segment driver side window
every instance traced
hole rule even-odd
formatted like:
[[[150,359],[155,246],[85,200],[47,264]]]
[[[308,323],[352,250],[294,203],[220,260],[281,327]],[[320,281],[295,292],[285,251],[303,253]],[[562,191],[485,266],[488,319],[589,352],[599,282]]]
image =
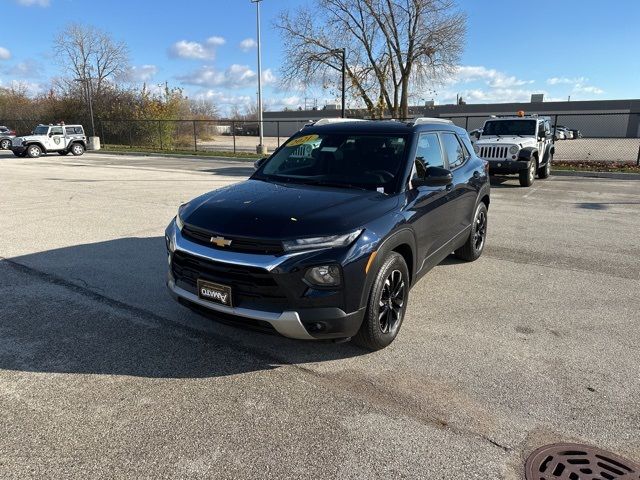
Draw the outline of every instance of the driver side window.
[[[438,167],[444,167],[444,159],[438,137],[436,133],[423,133],[419,136],[414,165],[412,178],[424,178],[426,174],[426,169],[433,166]]]
[[[62,127],[52,127],[50,131],[50,134],[55,135],[63,135],[63,131]]]

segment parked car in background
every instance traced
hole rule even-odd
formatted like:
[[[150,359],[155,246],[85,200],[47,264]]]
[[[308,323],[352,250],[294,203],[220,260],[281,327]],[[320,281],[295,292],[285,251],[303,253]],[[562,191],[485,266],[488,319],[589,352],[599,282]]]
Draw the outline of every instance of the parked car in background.
[[[70,153],[76,156],[81,155],[86,151],[86,138],[84,130],[81,125],[66,125],[62,124],[54,125],[45,125],[41,124],[34,129],[31,135],[13,138],[11,148],[15,156],[27,156],[31,158],[35,158],[39,157],[43,154],[56,152],[61,155],[66,155]]]
[[[565,127],[559,126],[553,126],[552,129],[554,132],[554,140],[563,140],[567,139],[567,131]]]
[[[350,339],[374,351],[390,345],[400,329],[407,307],[409,291],[421,277],[453,252],[461,259],[472,262],[481,256],[486,240],[490,187],[486,163],[475,155],[467,133],[447,120],[420,118],[412,122],[323,119],[302,129],[269,157],[257,162],[257,170],[248,180],[204,194],[181,206],[165,232],[169,268],[167,286],[181,304],[203,314],[297,339]],[[451,302],[460,293],[451,291]]]
[[[474,145],[474,150],[478,156],[488,161],[490,174],[519,174],[519,185],[527,187],[532,185],[536,175],[541,179],[546,179],[550,176],[552,158],[555,150],[549,119],[535,115],[527,115],[521,111],[517,115],[507,116],[495,116],[485,122],[481,137]]]
[[[577,129],[572,129],[571,131],[573,135],[572,139],[578,139],[582,138],[582,133]]]
[[[11,143],[12,139],[16,137],[16,132],[5,126],[0,126],[0,150],[7,150],[11,148]]]

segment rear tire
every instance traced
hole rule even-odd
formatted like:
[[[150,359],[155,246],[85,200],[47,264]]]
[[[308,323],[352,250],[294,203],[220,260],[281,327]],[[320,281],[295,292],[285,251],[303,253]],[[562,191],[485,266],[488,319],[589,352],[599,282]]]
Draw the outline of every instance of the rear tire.
[[[371,289],[364,319],[359,331],[353,339],[354,343],[373,351],[385,348],[396,338],[405,315],[410,283],[408,268],[404,259],[401,255],[395,252],[391,252],[380,268]]]
[[[5,139],[4,139],[0,141],[0,149],[3,150],[7,150],[10,148],[11,144],[11,140]]]
[[[37,145],[29,145],[27,148],[26,152],[28,157],[31,158],[37,158],[41,156],[42,154],[42,149]]]
[[[486,241],[488,222],[488,210],[484,202],[482,202],[477,206],[472,225],[471,231],[467,240],[463,246],[457,249],[454,253],[457,258],[470,262],[478,259],[482,254]]]
[[[546,179],[550,176],[551,170],[552,155],[549,155],[547,162],[544,166],[538,169],[538,178],[541,179]]]
[[[75,156],[81,156],[85,151],[85,149],[83,145],[79,143],[75,143],[70,147],[71,153]]]
[[[519,172],[519,182],[522,187],[530,187],[534,183],[537,167],[537,162],[534,157],[530,162],[528,168]]]

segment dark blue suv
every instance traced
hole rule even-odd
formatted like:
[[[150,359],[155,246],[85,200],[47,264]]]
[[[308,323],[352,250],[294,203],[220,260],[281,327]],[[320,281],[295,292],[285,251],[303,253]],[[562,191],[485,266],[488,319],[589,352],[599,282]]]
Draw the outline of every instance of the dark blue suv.
[[[222,320],[299,339],[352,339],[369,349],[380,349],[390,344],[397,335],[406,312],[409,290],[422,276],[451,253],[469,262],[479,258],[485,245],[490,194],[487,163],[475,155],[466,131],[445,120],[421,118],[412,122],[321,120],[300,130],[268,158],[256,162],[256,171],[248,180],[203,195],[181,206],[165,232],[169,258],[168,287],[176,299],[190,308]]]

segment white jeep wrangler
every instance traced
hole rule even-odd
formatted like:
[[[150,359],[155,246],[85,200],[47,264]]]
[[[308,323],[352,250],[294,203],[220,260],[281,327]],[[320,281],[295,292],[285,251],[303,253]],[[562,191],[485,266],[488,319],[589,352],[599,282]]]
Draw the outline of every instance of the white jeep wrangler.
[[[62,124],[52,125],[41,125],[36,126],[31,135],[20,137],[16,137],[12,139],[11,149],[15,156],[27,156],[31,158],[35,158],[39,157],[44,153],[56,152],[61,155],[66,155],[70,153],[77,156],[83,154],[86,149],[86,138],[84,130],[81,125],[66,125]]]
[[[496,116],[486,121],[473,148],[477,155],[488,162],[490,175],[499,174],[518,174],[520,185],[528,187],[532,185],[537,174],[539,179],[545,179],[549,177],[555,148],[549,119],[535,115],[525,115],[523,111],[514,116]]]

